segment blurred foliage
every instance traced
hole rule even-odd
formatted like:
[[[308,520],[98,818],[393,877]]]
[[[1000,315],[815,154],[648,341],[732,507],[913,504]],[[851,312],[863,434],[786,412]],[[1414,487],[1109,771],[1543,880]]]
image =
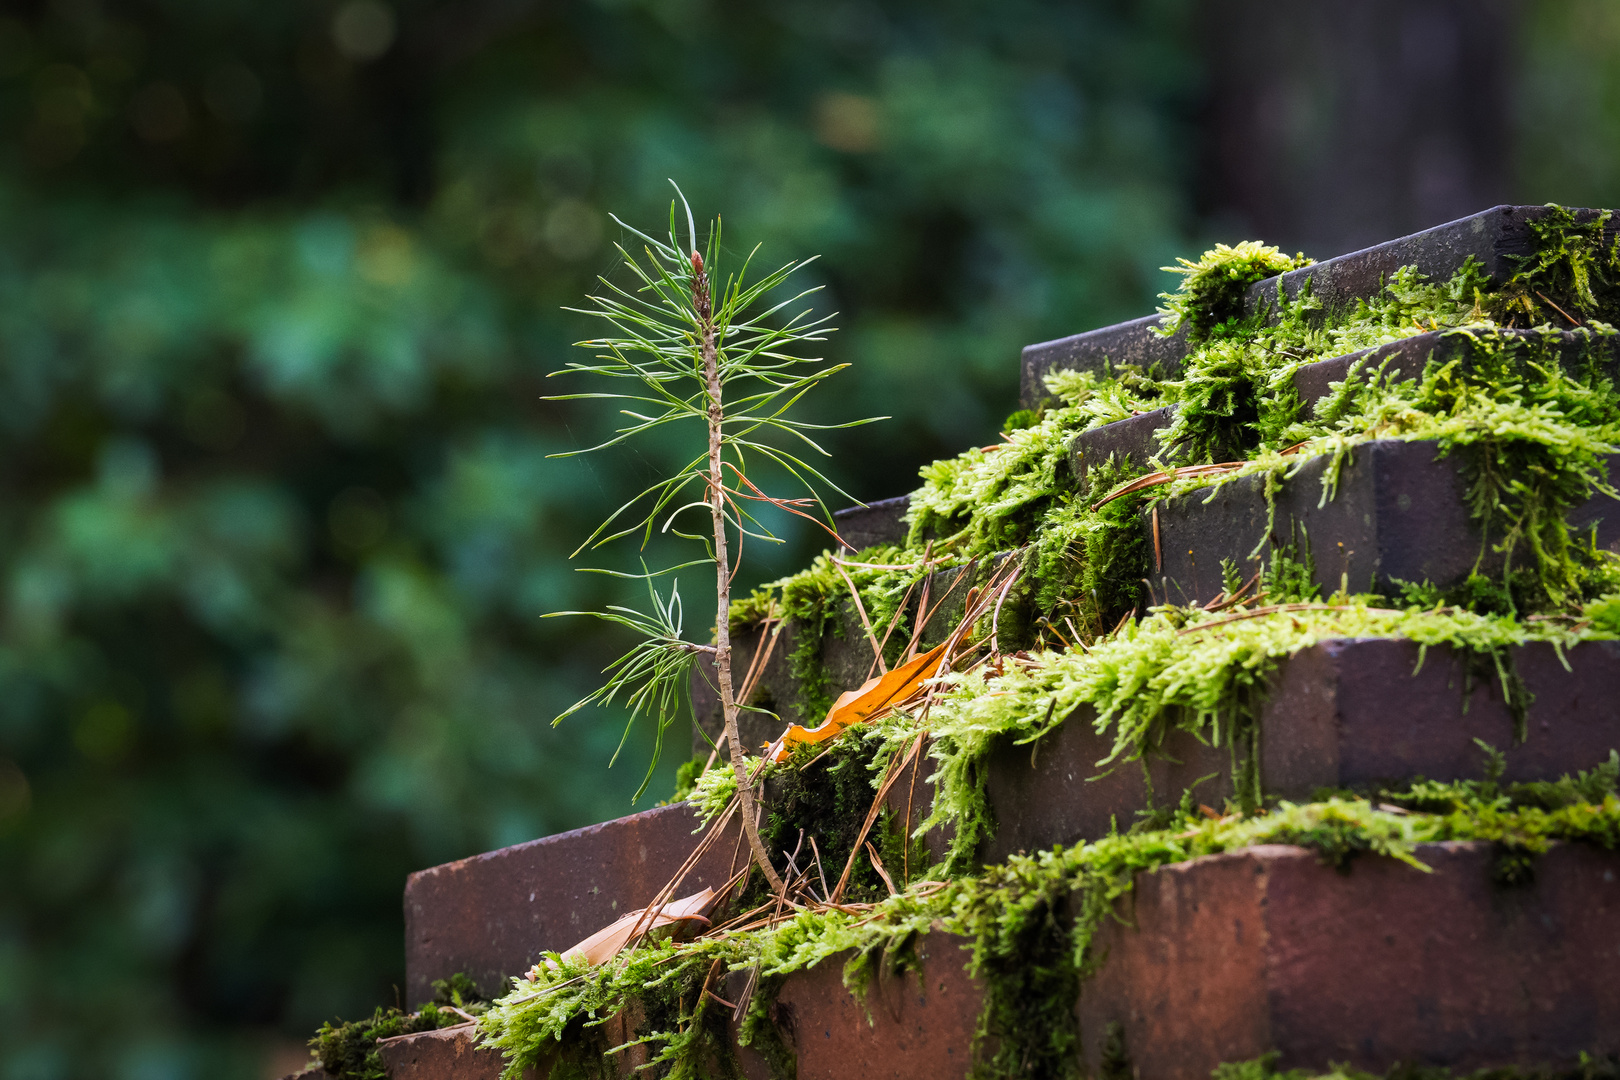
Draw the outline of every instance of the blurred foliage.
[[[839,327],[828,356],[853,362],[833,417],[889,412],[895,420],[837,435],[833,477],[863,498],[903,492],[922,462],[989,440],[1015,402],[1020,345],[1148,312],[1171,257],[1208,246],[1189,217],[1201,59],[1187,29],[1190,0],[1005,1],[601,0],[564,5],[525,0],[38,0],[0,5],[0,1001],[0,1077],[15,1080],[259,1077],[326,1018],[368,1015],[402,983],[400,888],[409,870],[626,812],[636,764],[605,772],[617,718],[546,725],[624,644],[583,623],[540,622],[542,611],[597,606],[612,583],[572,573],[563,559],[613,497],[657,462],[548,462],[547,453],[585,444],[610,418],[539,402],[541,379],[589,329],[562,312],[614,264],[607,213],[657,223],[677,177],[701,214],[724,213],[729,237],[778,262],[811,255]],[[1558,181],[1530,197],[1613,205],[1620,111],[1609,0],[1541,0],[1530,40],[1525,117],[1533,174]],[[775,553],[750,551],[755,582],[801,564],[814,538]]]
[[[1608,0],[1532,0],[1524,5],[1524,30],[1516,127],[1520,145],[1517,163],[1519,189],[1530,202],[1559,202],[1567,206],[1614,207],[1620,204],[1620,6]]]
[[[676,176],[703,214],[724,213],[728,236],[779,261],[812,255],[840,327],[832,355],[856,363],[836,410],[893,413],[897,420],[837,437],[836,479],[865,498],[909,489],[918,463],[989,438],[1014,401],[1021,344],[1146,311],[1160,266],[1184,247],[1184,124],[1196,83],[1176,0],[1145,4],[721,3],[687,0],[558,5],[496,0],[252,4],[236,0],[59,0],[7,7],[0,23],[0,910],[0,1077],[257,1077],[324,1020],[394,1003],[401,972],[400,887],[411,869],[626,813],[640,762],[604,772],[618,730],[610,716],[547,726],[623,643],[583,623],[540,622],[542,611],[598,605],[614,583],[573,573],[563,557],[651,460],[572,464],[545,459],[594,435],[612,418],[540,403],[541,379],[589,329],[564,312],[613,264],[608,213],[657,224]],[[801,562],[811,538],[789,551],[750,551],[754,581]]]

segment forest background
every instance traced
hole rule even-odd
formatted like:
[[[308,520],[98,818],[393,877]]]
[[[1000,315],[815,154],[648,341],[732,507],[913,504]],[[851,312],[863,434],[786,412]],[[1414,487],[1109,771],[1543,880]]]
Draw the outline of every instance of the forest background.
[[[1251,236],[1324,257],[1507,201],[1620,205],[1620,7],[1611,0],[1392,0],[1276,6],[1255,0],[1005,1],[472,0],[55,0],[0,4],[0,960],[0,1078],[155,1080],[274,1076],[297,1065],[315,1024],[394,1002],[402,976],[400,889],[409,870],[627,813],[646,758],[645,731],[609,772],[620,717],[549,719],[587,690],[623,641],[598,627],[539,615],[624,598],[609,580],[574,573],[565,554],[660,457],[548,460],[601,434],[609,416],[540,399],[586,322],[563,311],[614,266],[612,212],[645,228],[663,222],[675,176],[704,216],[722,213],[735,254],[759,241],[771,265],[818,253],[819,308],[839,311],[827,357],[854,363],[820,405],[829,420],[887,413],[892,421],[832,434],[832,476],[862,499],[906,492],[921,462],[990,441],[1015,402],[1019,346],[1150,312],[1172,257]],[[781,549],[750,548],[750,583],[792,570],[820,541],[795,531]],[[668,755],[652,790],[667,792],[679,752]]]

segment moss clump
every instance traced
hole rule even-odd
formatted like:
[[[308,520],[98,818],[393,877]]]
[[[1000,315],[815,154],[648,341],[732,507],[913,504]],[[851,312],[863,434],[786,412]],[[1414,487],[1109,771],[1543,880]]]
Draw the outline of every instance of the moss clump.
[[[1228,329],[1244,319],[1244,296],[1249,286],[1259,281],[1312,264],[1302,255],[1289,258],[1276,248],[1248,240],[1233,247],[1219,244],[1196,261],[1179,258],[1177,264],[1162,269],[1183,276],[1178,291],[1161,295],[1162,333],[1169,335],[1185,329],[1191,339],[1198,341]]]
[[[1482,532],[1481,560],[1490,548],[1503,556],[1501,603],[1509,610],[1541,611],[1565,609],[1614,588],[1615,560],[1570,532],[1567,513],[1596,494],[1617,497],[1607,477],[1606,459],[1620,441],[1620,401],[1610,361],[1616,333],[1603,326],[1568,334],[1551,331],[1510,336],[1493,329],[1459,329],[1448,335],[1455,354],[1445,362],[1430,361],[1421,378],[1393,382],[1354,371],[1324,411],[1316,436],[1300,450],[1300,460],[1331,453],[1337,464],[1357,445],[1377,437],[1434,442],[1439,456],[1455,455],[1462,463],[1470,514]],[[1327,498],[1338,473],[1332,468],[1325,475]],[[1477,582],[1467,588],[1478,596]]]
[[[412,1013],[396,1008],[378,1008],[372,1016],[355,1021],[325,1022],[309,1042],[313,1060],[336,1080],[387,1080],[387,1074],[375,1044],[382,1039],[434,1030],[463,1023],[470,1017],[482,1015],[488,1008],[469,976],[458,972],[446,980],[435,980],[432,984],[435,999]]]
[[[1599,1054],[1582,1053],[1574,1064],[1531,1066],[1508,1066],[1488,1068],[1457,1075],[1447,1068],[1429,1065],[1401,1063],[1380,1074],[1370,1073],[1341,1064],[1331,1065],[1324,1071],[1305,1069],[1280,1070],[1275,1066],[1280,1055],[1272,1052],[1250,1061],[1223,1064],[1212,1070],[1212,1080],[1620,1080],[1620,1056],[1612,1052]]]
[[[1533,251],[1516,259],[1519,263],[1493,304],[1503,319],[1513,325],[1530,326],[1547,324],[1577,326],[1577,319],[1612,318],[1620,305],[1620,242],[1612,212],[1605,209],[1583,219],[1567,209],[1550,203],[1541,217],[1529,223]]]
[[[1582,640],[1612,640],[1613,632],[1590,624],[1575,632],[1550,621],[1531,622],[1458,610],[1384,609],[1350,598],[1328,610],[1279,611],[1235,621],[1198,609],[1160,608],[1084,650],[1040,653],[1021,661],[985,666],[950,679],[950,690],[930,710],[931,754],[935,762],[933,812],[920,829],[948,826],[954,830],[950,871],[969,872],[976,845],[990,829],[982,763],[997,740],[1010,739],[1019,745],[1033,744],[1084,706],[1090,706],[1098,733],[1112,736],[1112,749],[1101,765],[1137,762],[1160,752],[1172,732],[1185,730],[1204,742],[1229,749],[1239,799],[1252,809],[1265,798],[1252,767],[1264,689],[1280,661],[1296,652],[1332,639],[1384,637],[1415,641],[1423,650],[1447,645],[1480,659],[1479,669],[1499,679],[1509,700],[1514,700],[1509,649],[1533,641],[1551,642],[1562,650]],[[898,742],[906,739],[910,724],[903,718],[877,723],[872,737]]]
[[[880,748],[853,731],[830,744],[799,744],[786,762],[769,769],[764,782],[766,813],[760,831],[768,851],[780,862],[797,850],[796,866],[810,873],[815,893],[827,900],[819,879],[824,873],[828,887],[835,886],[851,855],[873,801],[873,765]],[[844,895],[849,902],[871,902],[888,894],[869,858],[856,858]],[[879,844],[893,832],[886,812],[881,816],[869,838]],[[769,899],[761,881],[759,895],[743,898],[743,907]]]
[[[1477,300],[1490,283],[1472,258],[1447,281],[1434,283],[1409,266],[1396,271],[1378,294],[1334,311],[1325,311],[1307,282],[1295,297],[1282,299],[1276,307],[1224,325],[1222,331],[1194,347],[1185,359],[1181,376],[1162,385],[1162,401],[1177,405],[1176,414],[1159,437],[1170,459],[1185,465],[1237,459],[1261,449],[1281,449],[1303,437],[1294,429],[1303,417],[1303,405],[1294,388],[1293,375],[1303,364],[1379,346],[1421,333],[1467,325],[1487,325]]]

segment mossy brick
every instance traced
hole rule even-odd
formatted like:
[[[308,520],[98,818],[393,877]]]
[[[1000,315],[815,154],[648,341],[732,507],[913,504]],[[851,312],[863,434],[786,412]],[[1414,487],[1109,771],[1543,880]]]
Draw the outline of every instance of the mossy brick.
[[[1116,365],[1135,365],[1147,369],[1155,367],[1167,375],[1177,372],[1188,348],[1185,332],[1168,336],[1161,334],[1162,316],[1153,315],[1049,341],[1028,345],[1021,350],[1021,407],[1035,409],[1049,396],[1043,379],[1051,372],[1065,370],[1100,370],[1106,360]]]
[[[1505,661],[1528,695],[1523,741],[1498,679],[1449,645],[1423,649],[1412,640],[1330,639],[1281,659],[1267,685],[1260,713],[1260,783],[1267,797],[1303,802],[1322,789],[1374,790],[1419,776],[1446,782],[1483,777],[1486,761],[1477,739],[1505,754],[1504,782],[1546,780],[1592,768],[1620,746],[1620,643],[1584,642],[1559,654],[1550,644],[1534,643],[1507,650]],[[992,865],[1012,854],[1103,837],[1117,827],[1125,830],[1153,805],[1174,804],[1190,786],[1197,802],[1219,808],[1235,796],[1231,752],[1172,729],[1144,760],[1101,765],[1112,749],[1112,735],[1095,731],[1095,711],[1085,705],[1037,743],[1021,745],[1002,735],[986,758],[987,799],[996,827],[976,852],[976,861]],[[889,797],[890,809],[914,826],[928,814],[932,789],[903,777]],[[932,856],[944,857],[951,836],[945,831],[926,839]]]
[[[1337,870],[1304,848],[1269,844],[1142,873],[1102,927],[1093,952],[1101,962],[1076,1001],[1084,1074],[1099,1076],[1110,1026],[1118,1023],[1132,1076],[1140,1080],[1205,1080],[1216,1065],[1278,1051],[1280,1067],[1324,1071],[1334,1061],[1381,1073],[1404,1061],[1467,1070],[1490,1066],[1573,1065],[1581,1052],[1620,1048],[1620,984],[1610,976],[1620,957],[1620,855],[1581,845],[1556,844],[1538,859],[1530,881],[1507,887],[1495,881],[1497,853],[1489,843],[1418,844],[1415,855],[1429,870],[1366,854]],[[788,977],[783,989],[801,1080],[882,1080],[965,1077],[982,990],[964,971],[964,940],[937,932],[922,938],[923,977],[906,976],[898,990],[876,987],[862,1007],[838,982],[839,956]]]
[[[1352,353],[1303,365],[1296,369],[1293,382],[1300,399],[1308,405],[1331,395],[1333,383],[1343,381],[1354,366],[1367,373],[1382,372],[1381,381],[1387,384],[1401,380],[1420,378],[1429,361],[1443,363],[1467,355],[1470,348],[1470,332],[1458,329],[1428,332]],[[1506,329],[1495,332],[1504,338],[1545,342],[1574,371],[1594,344],[1594,338],[1585,331],[1520,330]],[[1611,373],[1620,355],[1620,338],[1612,338],[1595,340],[1599,351],[1593,358],[1607,365]]]
[[[1342,382],[1356,365],[1371,378],[1376,371],[1384,384],[1420,377],[1430,360],[1442,363],[1467,354],[1470,341],[1462,331],[1440,331],[1420,334],[1379,346],[1299,366],[1293,377],[1294,386],[1306,410],[1333,393],[1333,383]],[[1076,434],[1070,445],[1069,461],[1073,475],[1081,481],[1091,466],[1116,455],[1144,466],[1162,450],[1156,433],[1173,423],[1175,407],[1171,405]],[[1508,338],[1552,340],[1558,353],[1572,364],[1578,363],[1592,343],[1587,334],[1564,331],[1506,330],[1499,332]],[[1620,337],[1607,342],[1606,361],[1612,366],[1620,356]]]
[[[482,1044],[472,1023],[432,1031],[380,1040],[376,1047],[389,1080],[501,1080],[505,1059],[500,1049]],[[607,1018],[597,1029],[606,1047],[614,1047],[629,1043],[636,1038],[635,1028],[639,1015],[633,1009]],[[644,1047],[630,1047],[608,1059],[614,1067],[613,1074],[625,1078],[648,1075],[638,1070],[647,1066],[649,1055]],[[556,1055],[544,1055],[538,1064],[523,1071],[519,1080],[548,1080],[556,1063]]]
[[[1472,257],[1480,261],[1488,277],[1501,283],[1513,272],[1513,257],[1530,254],[1532,239],[1528,223],[1548,212],[1546,207],[1503,205],[1398,239],[1324,261],[1251,285],[1245,296],[1245,310],[1252,313],[1275,308],[1279,294],[1292,298],[1309,282],[1313,293],[1329,311],[1375,295],[1397,268],[1412,265],[1431,279],[1446,279]],[[1189,347],[1183,335],[1166,338],[1155,333],[1161,317],[1153,316],[1025,347],[1021,357],[1021,400],[1025,408],[1034,408],[1047,396],[1043,377],[1053,370],[1099,370],[1107,360],[1117,364],[1158,364],[1167,375],[1176,372]],[[1577,218],[1590,217],[1595,211],[1577,210]]]
[[[504,1066],[503,1056],[498,1050],[478,1045],[476,1034],[471,1024],[382,1040],[376,1045],[389,1080],[499,1080]],[[535,1080],[546,1075],[545,1070],[527,1070],[522,1080]]]
[[[697,844],[698,817],[688,804],[674,804],[430,868],[408,876],[404,894],[406,942],[406,999],[413,1002],[432,999],[431,982],[464,971],[487,997],[505,992],[509,978],[523,974],[544,950],[563,951],[630,911],[647,905],[674,876]],[[722,885],[747,860],[735,824],[684,879],[680,895]]]
[[[838,954],[787,978],[776,999],[770,1016],[796,1059],[796,1080],[922,1080],[965,1075],[971,1056],[971,1041],[982,999],[979,985],[964,973],[969,940],[945,932],[927,935],[916,947],[917,968],[900,973],[875,972],[864,1000],[844,987],[841,973],[850,954]],[[378,1046],[389,1080],[499,1080],[504,1062],[500,1050],[479,1044],[471,1024],[380,1041]],[[609,1017],[600,1029],[606,1047],[619,1046],[636,1038],[636,1019],[622,1014]],[[733,1046],[745,1080],[773,1080],[767,1062],[751,1047]],[[648,1057],[646,1047],[632,1047],[610,1058],[619,1077],[641,1076]],[[733,972],[725,979],[724,996],[735,1001],[743,992],[747,972]],[[551,1059],[523,1072],[523,1080],[541,1080],[551,1072]],[[730,1025],[734,1041],[739,1027]]]
[[[971,1063],[972,1038],[982,1001],[982,990],[965,972],[970,942],[963,937],[937,932],[925,936],[917,945],[918,970],[897,974],[874,974],[864,1002],[844,987],[841,973],[848,954],[836,955],[807,970],[788,977],[777,1000],[778,1023],[797,1058],[796,1080],[928,1080],[965,1075]],[[757,1068],[748,1070],[752,1079],[762,1080],[767,1074]]]
[[[815,728],[824,718],[793,674],[791,659],[805,628],[789,619],[772,647],[768,631],[754,626],[733,636],[733,671],[739,687],[758,653],[763,668],[748,703],[753,709],[739,714],[741,740],[751,752],[774,741],[792,722]],[[829,625],[817,644],[817,660],[831,697],[857,687],[878,673],[873,647],[846,592],[831,596]],[[921,610],[928,617],[917,643],[922,650],[943,642],[960,621],[970,589],[983,583],[1000,557],[972,564],[965,573],[959,566],[933,571],[916,588],[906,604],[908,628]],[[693,753],[706,756],[724,728],[713,665],[706,657],[693,673],[691,692],[695,719]],[[905,644],[890,640],[891,653]]]
[[[1245,579],[1267,558],[1285,554],[1311,567],[1311,579],[1327,595],[1338,591],[1392,593],[1400,582],[1428,582],[1443,590],[1459,585],[1476,569],[1487,576],[1501,572],[1505,557],[1471,519],[1459,460],[1443,457],[1436,442],[1378,440],[1358,445],[1344,456],[1333,497],[1323,499],[1323,478],[1333,461],[1328,454],[1306,461],[1267,498],[1267,476],[1253,475],[1163,500],[1142,513],[1143,529],[1158,534],[1151,584],[1155,603],[1205,604],[1223,590],[1223,562],[1234,564]],[[1597,546],[1620,551],[1620,503],[1600,492],[1565,515],[1573,532],[1583,536],[1594,528]],[[1611,470],[1620,455],[1606,459]]]
[[[1307,849],[1281,845],[1258,846],[1140,873],[1093,944],[1099,963],[1075,1002],[1084,1072],[1097,1076],[1111,1029],[1118,1032],[1132,1075],[1143,1080],[1205,1080],[1217,1064],[1278,1052],[1278,1067],[1320,1071],[1336,1061],[1377,1073],[1404,1061],[1467,1071],[1483,1067],[1572,1065],[1581,1053],[1620,1050],[1620,983],[1611,976],[1620,959],[1620,855],[1581,844],[1556,844],[1535,860],[1533,875],[1510,886],[1497,882],[1498,852],[1487,842],[1421,844],[1413,852],[1426,871],[1379,855],[1360,855],[1338,870]],[[921,970],[874,981],[864,1002],[841,985],[842,954],[786,978],[774,1014],[803,1080],[928,1080],[967,1076],[983,989],[965,971],[967,940],[937,931],[920,939]],[[461,1028],[382,1044],[391,1080],[494,1080],[495,1052],[474,1047]],[[745,1048],[740,1054],[746,1076],[764,1080],[763,1062]]]
[[[1324,1071],[1332,1062],[1381,1073],[1400,1063],[1448,1067],[1460,1073],[1496,1066],[1572,1066],[1582,1052],[1613,1052],[1620,1044],[1620,896],[1620,855],[1584,845],[1558,843],[1536,861],[1529,882],[1505,886],[1496,881],[1497,852],[1488,842],[1420,844],[1414,852],[1427,871],[1386,858],[1360,855],[1341,870],[1325,865],[1315,852],[1288,846],[1261,846],[1141,873],[1094,944],[1104,963],[1082,990],[1078,1007],[1085,1068],[1095,1076],[1110,1025],[1118,1025],[1133,1075],[1143,1080],[1204,1080],[1216,1064],[1278,1052],[1277,1067]]]

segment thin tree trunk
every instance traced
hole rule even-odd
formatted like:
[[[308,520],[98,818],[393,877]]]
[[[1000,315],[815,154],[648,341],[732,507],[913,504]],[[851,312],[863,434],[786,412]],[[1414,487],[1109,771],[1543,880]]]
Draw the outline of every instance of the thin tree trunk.
[[[701,355],[708,396],[708,500],[710,506],[717,576],[716,667],[724,719],[724,729],[742,811],[742,823],[754,858],[774,892],[782,892],[783,882],[773,868],[757,829],[754,795],[746,771],[738,724],[738,707],[733,690],[729,625],[731,569],[729,565],[722,469],[722,431],[723,413],[716,341],[708,279],[700,256],[694,249],[692,256],[694,305],[701,321]]]

